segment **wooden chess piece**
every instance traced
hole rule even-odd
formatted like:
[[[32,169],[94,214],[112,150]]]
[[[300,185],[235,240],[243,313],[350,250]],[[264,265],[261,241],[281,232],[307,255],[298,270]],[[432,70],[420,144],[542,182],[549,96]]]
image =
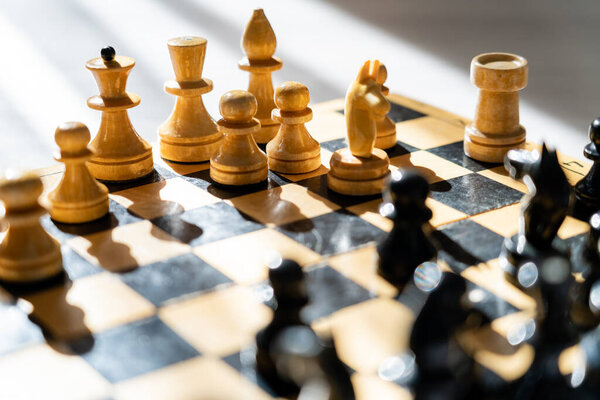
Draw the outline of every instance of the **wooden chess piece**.
[[[593,121],[590,125],[589,130],[590,143],[587,144],[584,149],[584,156],[593,162],[592,167],[585,177],[580,180],[574,187],[575,199],[573,209],[573,215],[582,220],[589,220],[592,214],[600,210],[600,118]]]
[[[372,195],[381,193],[385,179],[389,174],[389,158],[383,150],[374,148],[377,132],[376,121],[383,120],[390,109],[390,105],[381,91],[381,85],[377,83],[380,63],[376,61],[367,61],[362,67],[356,79],[350,86],[346,94],[345,115],[349,147],[338,150],[333,154],[330,160],[330,170],[327,177],[328,187],[335,192],[348,195]]]
[[[286,82],[277,87],[275,94],[275,101],[278,108],[272,110],[272,118],[281,123],[278,133],[267,145],[267,151],[269,168],[275,172],[296,174],[309,172],[317,169],[321,166],[320,145],[308,132],[304,124],[312,119],[312,110],[307,107],[310,99],[308,88],[303,84],[296,82]]]
[[[394,122],[386,114],[385,118],[376,122],[377,130],[375,145],[375,147],[383,150],[392,148],[397,144],[396,133],[396,127]],[[377,77],[377,81],[381,86],[381,90],[384,96],[389,95],[389,88],[384,85],[384,84],[387,79],[387,68],[381,63]]]
[[[50,214],[53,220],[65,223],[81,223],[95,220],[105,215],[108,211],[109,204],[108,195],[108,188],[95,180],[89,172],[86,162],[92,157],[92,152],[87,148],[90,138],[90,134],[88,128],[80,122],[67,122],[58,126],[55,133],[55,140],[60,149],[55,156],[55,160],[65,163],[65,171],[60,181],[54,190],[48,194],[48,199],[51,205]]]
[[[48,212],[40,205],[38,200],[44,189],[41,180],[38,176],[28,173],[10,171],[0,178],[0,198],[3,202],[5,209],[4,222],[8,227],[0,243],[0,280],[21,283],[25,283],[43,280],[58,274],[62,271],[62,259],[59,242],[48,234],[41,225],[39,218]]]
[[[517,55],[505,53],[486,53],[474,57],[471,63],[471,82],[480,89],[474,121],[465,128],[464,151],[467,156],[483,162],[499,163],[503,162],[505,154],[511,149],[518,148],[525,144],[526,136],[525,128],[519,124],[519,91],[526,87],[528,79],[528,63],[526,59]]]
[[[239,69],[250,72],[248,90],[257,98],[258,106],[256,117],[261,122],[261,128],[252,134],[257,143],[267,143],[276,135],[279,128],[279,122],[271,118],[271,113],[275,106],[273,98],[274,93],[271,75],[273,71],[281,69],[282,61],[277,57],[273,57],[276,47],[276,38],[273,30],[262,9],[255,9],[252,16],[245,29],[242,40],[242,48],[247,56],[238,62]]]
[[[258,147],[252,135],[260,128],[260,123],[254,116],[257,109],[257,100],[251,93],[241,90],[234,90],[226,93],[221,97],[219,106],[222,119],[217,122],[219,130],[225,135],[218,150],[210,159],[210,176],[215,182],[226,185],[245,185],[258,183],[267,179],[268,172],[267,157]]]
[[[151,173],[153,169],[152,147],[137,134],[128,117],[127,109],[137,106],[140,102],[140,96],[125,91],[126,84],[129,73],[135,64],[133,58],[122,56],[115,56],[115,50],[111,47],[102,48],[101,56],[88,61],[85,66],[93,73],[100,91],[100,95],[90,97],[87,102],[89,107],[103,112],[99,129],[97,134],[90,144],[90,148],[94,154],[88,164],[89,170],[95,178],[108,181],[121,181],[137,179]]]
[[[160,139],[160,155],[165,159],[178,162],[198,162],[207,161],[217,151],[222,135],[219,131],[214,121],[205,109],[201,96],[213,90],[213,81],[202,77],[202,72],[206,51],[207,40],[200,37],[177,37],[167,42],[176,79],[166,82],[164,88],[167,93],[177,96],[176,104],[168,120],[159,127],[158,132]]]

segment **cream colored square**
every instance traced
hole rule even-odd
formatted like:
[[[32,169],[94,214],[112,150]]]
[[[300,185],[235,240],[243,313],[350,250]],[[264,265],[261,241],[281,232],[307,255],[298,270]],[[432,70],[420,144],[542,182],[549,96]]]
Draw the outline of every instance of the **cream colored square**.
[[[333,314],[329,319],[329,326],[335,342],[337,351],[342,361],[359,373],[376,373],[382,362],[389,357],[395,356],[407,349],[410,334],[414,318],[412,311],[407,307],[395,300],[388,298],[380,297],[345,308]]]
[[[261,302],[261,298],[250,288],[242,286],[234,286],[161,308],[159,312],[160,318],[184,339],[204,354],[222,356],[234,353],[254,341],[256,333],[265,326],[272,319],[272,311]]]
[[[280,255],[284,258],[290,258],[302,265],[306,265],[314,263],[320,259],[319,255],[292,239],[276,231],[268,228],[253,232],[214,242],[194,248],[194,253],[214,267],[238,283],[246,283],[250,284],[260,282],[268,277],[268,262]]]
[[[45,344],[15,352],[0,358],[0,374],[2,381],[0,388],[0,399],[12,400],[25,399],[64,400],[97,399],[107,398],[111,396],[111,388],[109,383],[87,363],[80,356],[60,354]]]
[[[487,170],[479,171],[478,174],[510,187],[523,193],[527,193],[529,192],[526,185],[521,181],[516,180],[510,177],[504,166],[499,166]]]
[[[314,139],[321,143],[332,140],[346,137],[346,131],[345,116],[335,110],[339,109],[343,109],[343,102],[340,106],[339,102],[331,102],[326,110],[320,107],[313,112],[313,120],[305,124],[308,131]]]
[[[517,233],[518,233],[518,222],[521,211],[521,207],[520,203],[517,203],[477,215],[470,219],[492,231],[504,237],[510,237]]]
[[[362,374],[356,373],[351,376],[351,381],[355,391],[356,400],[371,400],[375,399],[396,400],[411,400],[414,398],[408,390],[392,382],[388,382],[381,379],[375,374]]]
[[[398,294],[397,289],[377,274],[378,255],[375,246],[369,246],[354,251],[331,257],[328,262],[330,266],[368,290],[380,296],[393,297]]]
[[[432,198],[428,198],[426,201],[426,205],[431,209],[433,215],[430,224],[435,228],[439,227],[446,224],[467,218],[467,214],[459,211],[447,205]]]
[[[273,398],[264,392],[257,386],[221,360],[205,357],[196,357],[138,377],[115,384],[116,400],[205,400],[229,400],[234,399],[265,400]]]
[[[567,239],[574,236],[585,233],[589,230],[589,223],[567,216],[563,222],[557,234],[561,239]]]
[[[325,149],[321,148],[320,152],[321,160],[321,166],[316,170],[311,172],[300,174],[279,174],[287,179],[293,182],[298,182],[302,180],[326,174],[329,170],[329,164],[332,154],[333,153]]]
[[[464,135],[464,129],[457,126],[436,118],[426,117],[419,118],[399,123],[396,124],[397,132],[397,139],[405,143],[420,149],[427,149],[442,146],[462,140]]]
[[[182,243],[155,226],[149,221],[141,221],[134,223],[117,227],[111,230],[104,231],[89,235],[72,238],[67,241],[70,247],[90,262],[112,272],[129,270],[136,267],[149,264],[189,252],[191,247]]]
[[[306,188],[296,184],[288,184],[282,186],[234,198],[226,201],[237,209],[249,215],[264,224],[272,226],[284,224],[300,220],[313,218],[341,208],[334,203],[310,191]]]
[[[154,306],[114,276],[107,273],[102,273],[76,280],[71,284],[57,287],[25,297],[33,306],[32,315],[39,321],[56,337],[62,339],[74,338],[97,332],[150,316],[155,312]]]
[[[157,182],[120,191],[110,194],[110,198],[112,199],[136,214],[146,219],[150,219],[169,214],[180,213],[186,210],[200,207],[218,202],[220,199],[181,178],[174,178]]]
[[[427,179],[429,183],[433,183],[466,175],[472,172],[467,169],[431,153],[426,151],[417,151],[407,154],[392,158],[390,164],[403,169],[408,169],[417,171]]]
[[[580,159],[574,158],[565,154],[557,153],[558,159],[561,166],[570,184],[574,185],[580,180],[590,171],[591,165],[588,161],[584,161]]]

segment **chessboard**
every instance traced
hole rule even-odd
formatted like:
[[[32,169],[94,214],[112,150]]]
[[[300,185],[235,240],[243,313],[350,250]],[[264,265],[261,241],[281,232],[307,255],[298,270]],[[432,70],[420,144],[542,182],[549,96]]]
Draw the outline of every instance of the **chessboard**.
[[[331,153],[346,145],[342,99],[313,106],[314,120],[307,124],[308,131],[322,144],[322,167],[305,175],[284,175],[270,172],[267,183],[235,190],[211,183],[208,164],[173,164],[156,157],[154,173],[135,182],[110,184],[110,215],[93,222],[80,225],[59,224],[44,216],[42,225],[61,242],[66,274],[42,285],[22,287],[3,286],[0,292],[0,399],[274,399],[272,391],[257,375],[254,367],[255,333],[269,322],[272,314],[272,292],[267,280],[268,265],[281,257],[294,259],[304,267],[310,301],[303,314],[315,330],[332,334],[340,357],[348,368],[358,399],[410,399],[402,378],[411,366],[404,356],[412,323],[424,298],[412,284],[400,293],[376,273],[377,254],[375,246],[391,228],[392,222],[378,213],[381,197],[348,197],[328,191],[326,177]],[[510,334],[511,322],[535,313],[535,301],[503,279],[498,260],[504,237],[516,234],[520,199],[528,191],[523,183],[510,178],[502,165],[477,162],[464,156],[462,140],[467,119],[392,93],[390,117],[396,124],[398,144],[388,151],[392,169],[414,168],[430,181],[431,193],[427,203],[433,212],[432,225],[443,250],[438,263],[464,276],[472,287],[468,295],[494,322],[478,332],[464,332],[462,341],[482,369],[495,378],[512,381],[524,373],[532,359],[532,348],[526,344],[513,348],[496,339]],[[558,157],[572,185],[590,169],[588,164],[564,155]],[[562,240],[578,240],[589,225],[568,216],[558,234]],[[60,165],[39,171],[47,193],[61,178]],[[562,361],[561,368],[568,375],[575,351]]]

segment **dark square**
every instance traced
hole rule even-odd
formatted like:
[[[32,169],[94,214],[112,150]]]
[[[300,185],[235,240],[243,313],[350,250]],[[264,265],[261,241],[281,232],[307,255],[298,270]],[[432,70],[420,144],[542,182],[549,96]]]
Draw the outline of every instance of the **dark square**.
[[[210,170],[204,170],[181,176],[183,179],[205,190],[216,197],[223,199],[228,199],[277,187],[284,185],[291,182],[286,179],[269,170],[267,180],[263,182],[251,185],[235,186],[227,186],[214,183],[210,177]]]
[[[157,316],[121,326],[96,334],[93,348],[81,356],[111,383],[115,383],[189,359],[200,355],[198,351],[193,348],[162,322]],[[73,345],[75,352],[82,352],[78,343]]]
[[[75,280],[81,278],[95,274],[103,271],[103,269],[90,263],[73,250],[67,245],[62,245],[61,249],[63,260],[63,266],[67,274],[71,280]]]
[[[152,222],[157,226],[183,242],[195,246],[258,230],[264,228],[264,226],[249,216],[240,212],[240,211],[224,202],[214,204],[190,210],[178,215],[169,215],[153,219]]]
[[[171,299],[193,293],[208,291],[219,285],[232,282],[227,277],[193,254],[190,253],[146,266],[121,275],[120,278],[127,284],[155,305],[159,306]]]
[[[469,215],[473,215],[519,202],[522,197],[523,193],[497,182],[476,173],[472,173],[467,175],[435,183],[431,185],[431,196],[432,198]]]
[[[19,308],[15,305],[4,304],[0,303],[0,330],[0,355],[2,355],[26,346],[44,341],[41,329],[29,319],[27,315]]]
[[[340,149],[347,147],[348,145],[346,141],[345,137],[328,141],[324,142],[321,143],[321,148],[332,152],[332,153]]]
[[[425,114],[401,105],[390,101],[391,108],[387,116],[395,123],[406,121],[426,116]],[[341,109],[336,111],[343,115],[344,113],[344,109]]]
[[[306,275],[306,279],[307,291],[310,302],[302,311],[302,317],[308,322],[312,322],[318,319],[329,315],[343,308],[368,300],[370,296],[368,291],[329,266],[325,266],[311,270]]]
[[[473,159],[464,154],[463,141],[459,141],[457,142],[426,150],[442,158],[468,169],[471,171],[476,172],[495,167],[501,164],[481,162]]]
[[[168,179],[173,178],[179,176],[171,171],[165,168],[155,164],[153,171],[149,174],[141,178],[129,181],[118,182],[110,181],[100,181],[106,185],[110,193],[128,189],[148,184],[154,183]]]
[[[323,174],[296,182],[296,184],[305,187],[312,192],[333,202],[334,203],[343,207],[349,207],[370,201],[381,197],[381,195],[363,196],[351,196],[340,194],[329,189],[327,182],[327,174]]]
[[[258,373],[256,369],[256,347],[252,345],[243,349],[239,352],[226,356],[222,360],[237,371],[248,380],[256,385],[273,397],[277,397],[276,393]]]
[[[125,207],[109,198],[109,210],[108,214],[97,220],[79,224],[67,224],[58,222],[53,220],[47,214],[41,218],[42,224],[46,230],[60,241],[64,242],[68,239],[77,236],[87,235],[115,228],[120,226],[140,221],[143,219],[128,211]]]
[[[398,141],[394,147],[385,150],[389,158],[395,157],[403,155],[419,150],[419,149],[402,142]],[[321,147],[332,152],[336,151],[343,148],[348,147],[347,142],[345,138],[341,138],[328,141],[321,143]]]
[[[314,251],[322,255],[329,255],[347,252],[372,242],[379,242],[387,234],[378,228],[370,224],[356,215],[344,210],[339,210],[311,219],[306,219],[283,225],[275,228],[282,233]]]
[[[463,270],[469,266],[489,261],[498,257],[501,250],[504,238],[496,233],[470,220],[462,220],[460,221],[446,225],[439,230],[434,232],[434,236],[440,245],[443,252],[440,252],[439,257],[446,260],[454,269]]]

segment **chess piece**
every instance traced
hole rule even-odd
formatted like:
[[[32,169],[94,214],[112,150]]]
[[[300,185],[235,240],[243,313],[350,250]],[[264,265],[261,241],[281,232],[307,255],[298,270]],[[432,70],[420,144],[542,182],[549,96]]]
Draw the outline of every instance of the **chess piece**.
[[[424,262],[436,259],[436,249],[429,236],[430,228],[426,225],[432,216],[431,210],[426,206],[425,202],[429,193],[429,185],[426,179],[414,172],[397,170],[392,173],[389,181],[384,190],[384,206],[380,208],[387,211],[387,216],[393,219],[394,225],[391,231],[378,246],[379,261],[378,274],[396,286],[402,286],[412,279],[415,269]]]
[[[86,163],[92,156],[92,152],[88,148],[90,137],[89,129],[83,124],[78,122],[67,122],[58,126],[55,132],[55,140],[60,149],[55,156],[55,160],[65,163],[65,170],[61,180],[53,191],[49,193],[48,198],[51,205],[50,214],[53,220],[65,223],[81,223],[95,220],[107,214],[109,205],[108,189],[91,176]]]
[[[251,93],[240,90],[235,90],[225,93],[220,100],[220,112],[223,118],[217,122],[220,131],[225,135],[217,152],[210,159],[210,176],[215,182],[226,185],[243,185],[254,184],[266,180],[268,174],[267,157],[258,147],[252,135],[256,131],[260,128],[260,122],[254,117],[257,107],[256,99]]]
[[[40,205],[38,201],[43,189],[42,183],[39,177],[28,173],[15,172],[9,171],[0,180],[0,199],[4,203],[5,213],[3,221],[7,229],[0,243],[0,280],[19,283],[27,283],[47,279],[62,272],[62,259],[59,242],[48,234],[41,225],[39,218],[48,212]]]
[[[299,264],[291,260],[284,260],[269,270],[269,279],[271,284],[276,305],[272,321],[256,335],[257,352],[256,357],[256,364],[257,370],[265,381],[282,397],[289,397],[298,393],[299,387],[292,379],[279,371],[273,356],[273,345],[279,334],[287,328],[295,326],[306,326],[300,315],[302,308],[309,302],[305,289],[304,282],[305,276]]]
[[[377,132],[376,121],[383,120],[390,109],[390,105],[381,92],[381,85],[377,83],[380,65],[378,60],[366,62],[362,67],[356,79],[350,86],[346,94],[345,115],[349,148],[337,150],[330,159],[330,170],[327,177],[328,187],[335,192],[348,195],[372,195],[381,193],[385,179],[389,174],[389,158],[383,150],[374,148]]]
[[[467,156],[483,162],[499,163],[503,162],[505,154],[511,149],[518,148],[525,144],[526,132],[519,122],[519,91],[526,87],[528,78],[528,63],[526,59],[517,55],[505,53],[485,53],[474,57],[471,63],[471,82],[480,89],[474,121],[465,128],[464,145],[464,151]]]
[[[585,146],[584,151],[584,156],[592,161],[593,165],[588,174],[577,183],[574,188],[575,200],[573,210],[573,215],[582,220],[589,220],[591,215],[600,209],[600,118],[593,121],[590,125],[589,130],[590,143]]]
[[[519,231],[517,235],[505,238],[503,248],[501,252],[501,265],[505,272],[508,279],[525,287],[531,286],[520,278],[527,280],[532,277],[523,266],[529,265],[529,261],[539,264],[545,258],[557,255],[565,255],[568,251],[565,244],[555,240],[559,228],[566,217],[571,197],[571,188],[557,158],[556,152],[547,148],[544,143],[541,155],[536,152],[529,152],[525,150],[514,150],[507,153],[505,165],[512,178],[519,179],[527,175],[525,182],[528,186],[529,194],[525,195],[521,201],[521,215],[519,221]]]
[[[309,172],[317,169],[321,166],[320,149],[319,143],[311,137],[304,124],[312,119],[312,110],[307,107],[310,99],[308,88],[299,82],[286,82],[276,88],[275,101],[278,108],[272,110],[272,118],[281,123],[278,133],[267,145],[267,151],[269,168],[275,172],[296,174]]]
[[[95,178],[107,181],[121,181],[137,179],[151,173],[153,169],[152,147],[137,134],[128,117],[127,109],[137,106],[140,102],[139,96],[125,91],[126,84],[129,73],[135,64],[133,58],[122,56],[116,56],[113,47],[107,47],[102,49],[100,57],[89,60],[85,66],[93,73],[101,94],[89,98],[87,103],[90,108],[102,111],[102,117],[99,129],[97,134],[90,144],[90,148],[94,155],[88,163],[89,170]]]
[[[167,42],[176,79],[166,82],[164,88],[167,93],[177,96],[176,104],[170,117],[159,127],[158,132],[160,139],[160,155],[165,159],[178,162],[198,162],[207,161],[217,151],[222,135],[218,130],[216,124],[204,107],[202,96],[213,89],[212,81],[202,77],[202,72],[206,51],[207,40],[200,37],[177,37]]]
[[[377,130],[375,145],[375,147],[384,150],[389,149],[395,146],[397,142],[396,135],[396,127],[394,122],[387,116],[383,119],[376,122]],[[387,68],[381,63],[377,77],[377,81],[381,86],[381,90],[384,96],[389,95],[389,88],[384,85],[384,84],[387,79]]]
[[[329,400],[355,400],[355,394],[348,370],[339,358],[333,338],[331,336],[322,338],[321,343],[322,349],[319,354],[319,364],[324,374],[329,385],[330,391]]]
[[[248,91],[256,97],[258,104],[256,115],[261,124],[261,128],[252,134],[257,143],[267,143],[276,135],[279,128],[279,122],[271,118],[272,110],[276,107],[273,98],[274,94],[271,73],[282,68],[282,61],[277,57],[273,57],[276,47],[276,38],[273,30],[262,9],[255,9],[250,20],[247,25],[242,38],[242,47],[246,56],[237,63],[241,70],[249,72],[249,80]]]

